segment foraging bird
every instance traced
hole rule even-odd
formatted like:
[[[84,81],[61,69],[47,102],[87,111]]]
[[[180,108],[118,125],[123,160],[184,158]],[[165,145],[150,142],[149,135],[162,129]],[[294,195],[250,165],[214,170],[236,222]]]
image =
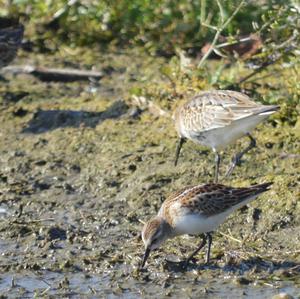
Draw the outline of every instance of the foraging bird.
[[[22,25],[16,25],[9,27],[0,29],[0,68],[1,68],[9,64],[15,57],[17,53],[17,51],[21,45],[22,40],[24,31],[24,26]]]
[[[219,152],[228,145],[234,142],[239,138],[246,135],[250,138],[250,145],[232,159],[232,163],[225,176],[230,175],[235,167],[240,161],[243,155],[256,145],[256,141],[250,134],[251,130],[258,124],[279,109],[279,106],[273,105],[262,105],[254,102],[246,95],[239,92],[227,90],[214,90],[212,91],[205,91],[200,93],[187,102],[176,109],[174,114],[175,126],[180,138],[176,149],[175,166],[177,165],[178,159],[182,145],[188,139],[205,146],[211,147],[215,155],[215,171],[214,182],[218,182],[220,160],[220,156]]]
[[[142,231],[142,237],[145,247],[145,251],[141,266],[144,267],[151,251],[159,247],[165,240],[176,236],[185,234],[198,235],[202,234],[202,241],[200,245],[186,260],[184,266],[186,268],[189,262],[205,245],[208,241],[208,248],[205,262],[209,262],[212,239],[211,232],[215,230],[231,213],[253,200],[260,194],[270,189],[267,188],[273,183],[266,183],[254,185],[249,187],[237,188],[212,183],[207,185],[190,186],[178,191],[165,200],[160,209],[157,215],[145,224]]]

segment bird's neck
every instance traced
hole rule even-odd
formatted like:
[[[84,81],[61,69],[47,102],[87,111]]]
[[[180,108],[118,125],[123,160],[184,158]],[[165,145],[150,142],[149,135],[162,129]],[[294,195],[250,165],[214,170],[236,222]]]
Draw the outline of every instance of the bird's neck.
[[[175,236],[176,234],[173,227],[170,224],[166,219],[160,216],[157,216],[159,219],[161,223],[162,229],[164,235],[168,237],[166,238],[171,238]]]

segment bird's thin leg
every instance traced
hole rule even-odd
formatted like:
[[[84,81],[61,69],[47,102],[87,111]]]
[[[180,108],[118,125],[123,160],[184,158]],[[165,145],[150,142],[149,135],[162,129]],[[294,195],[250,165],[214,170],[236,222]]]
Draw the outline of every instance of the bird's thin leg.
[[[206,245],[206,241],[207,237],[206,235],[202,235],[202,241],[198,248],[188,257],[184,263],[184,264],[183,268],[187,268],[188,264],[193,257],[195,255]]]
[[[230,176],[234,169],[241,161],[242,156],[256,146],[256,140],[248,133],[247,135],[250,140],[250,142],[248,146],[242,151],[240,153],[236,154],[232,160],[231,166],[229,168],[225,176],[225,177]]]
[[[212,241],[212,237],[211,233],[207,233],[206,236],[207,241],[208,239],[208,247],[206,257],[206,264],[208,264],[210,260],[210,254]]]
[[[215,152],[215,173],[214,182],[216,183],[218,182],[219,170],[219,169],[221,158],[220,154],[217,152]]]
[[[179,157],[180,151],[182,147],[182,145],[186,142],[186,138],[181,137],[178,142],[176,148],[175,160],[174,164],[176,167]]]

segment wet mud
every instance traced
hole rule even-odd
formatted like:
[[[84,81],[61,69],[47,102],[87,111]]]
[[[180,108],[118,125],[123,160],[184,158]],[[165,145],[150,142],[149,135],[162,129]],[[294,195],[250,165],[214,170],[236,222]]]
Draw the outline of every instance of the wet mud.
[[[184,99],[184,80],[179,83],[176,92],[160,70],[167,61],[134,51],[109,53],[95,53],[89,50],[83,50],[68,58],[61,55],[45,56],[22,53],[14,64],[29,63],[59,67],[71,65],[80,68],[88,68],[94,65],[96,69],[108,71],[97,84],[84,82],[61,83],[57,82],[42,82],[28,75],[5,75],[6,80],[0,82],[0,162],[0,248],[1,252],[0,271],[1,298],[19,297],[55,298],[59,297],[120,298],[186,297],[195,298],[269,298],[284,291],[298,298],[300,291],[300,117],[294,123],[282,122],[277,114],[254,131],[258,146],[244,157],[242,166],[237,167],[232,176],[221,182],[238,186],[273,181],[273,188],[248,206],[234,213],[214,235],[211,265],[204,265],[204,253],[198,254],[196,261],[184,272],[180,266],[180,261],[189,254],[200,240],[195,237],[181,237],[168,241],[164,247],[150,256],[145,270],[138,270],[143,250],[140,234],[142,223],[155,214],[168,194],[187,185],[204,183],[212,180],[214,156],[209,150],[188,142],[184,147],[177,167],[173,167],[175,151],[176,134],[170,117],[158,115],[149,109],[139,106],[132,100],[133,96],[142,96],[150,99],[171,114],[171,109]],[[221,169],[224,174],[233,153],[245,145],[247,140],[242,139],[224,154]],[[195,89],[204,87],[204,82],[189,82]]]

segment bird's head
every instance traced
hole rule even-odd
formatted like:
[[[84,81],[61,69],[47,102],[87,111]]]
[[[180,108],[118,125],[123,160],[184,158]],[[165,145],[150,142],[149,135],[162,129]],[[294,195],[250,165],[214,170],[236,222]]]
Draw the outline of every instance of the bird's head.
[[[151,251],[158,248],[164,241],[170,237],[170,226],[163,218],[157,216],[157,217],[153,218],[146,223],[143,228],[142,233],[142,237],[145,247],[145,251],[141,267],[144,267],[145,263],[149,256]]]

